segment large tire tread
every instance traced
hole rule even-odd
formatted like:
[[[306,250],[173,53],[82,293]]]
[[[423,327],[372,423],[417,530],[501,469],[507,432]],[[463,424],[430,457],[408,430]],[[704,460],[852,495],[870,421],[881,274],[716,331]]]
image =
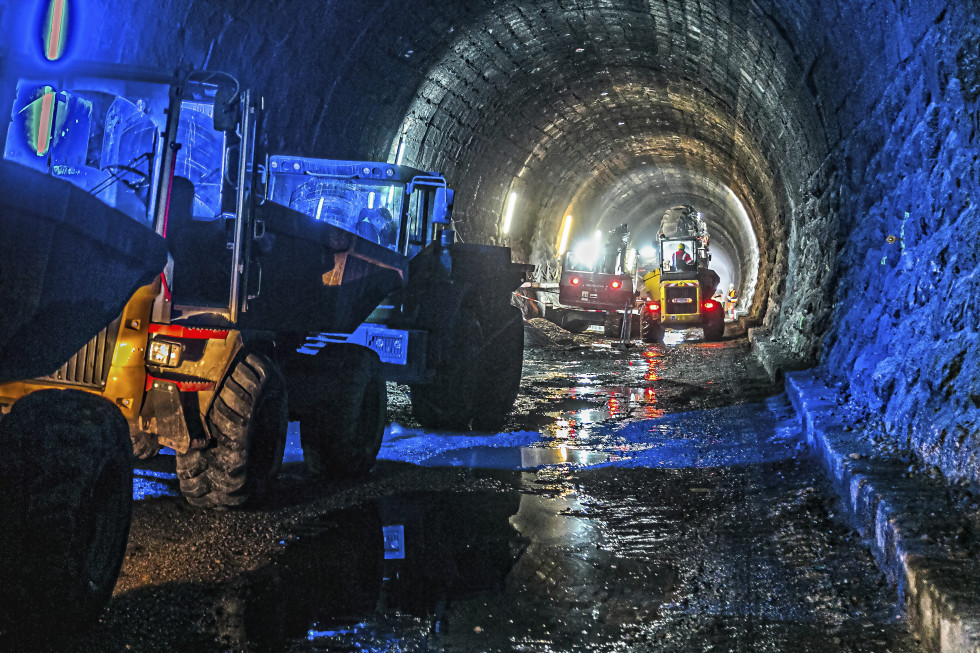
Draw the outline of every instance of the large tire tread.
[[[482,430],[497,430],[503,426],[506,417],[511,411],[519,393],[523,367],[524,335],[524,318],[518,309],[504,311],[505,318],[501,319],[481,353],[479,376],[473,408],[473,427]]]
[[[132,443],[125,418],[111,402],[94,395],[75,390],[39,390],[19,400],[0,424],[0,439],[5,447],[0,478],[3,500],[0,504],[2,563],[0,567],[0,638],[20,642],[28,648],[52,646],[58,634],[75,635],[93,624],[109,599],[125,554],[132,508]]]
[[[430,383],[409,386],[414,418],[425,428],[465,431],[469,430],[473,417],[474,401],[478,386],[477,378],[481,357],[483,331],[472,310],[463,308],[453,322],[451,350],[442,367],[436,370],[436,379]]]
[[[373,468],[381,445],[387,420],[387,391],[380,360],[374,352],[366,348],[353,345],[343,345],[321,353],[337,357],[331,363],[335,371],[327,378],[319,379],[321,399],[314,413],[301,418],[300,429],[304,458],[310,471],[316,476],[333,480],[352,478],[366,474]]]
[[[201,451],[193,450],[178,455],[178,477],[182,493],[190,504],[197,507],[229,508],[241,506],[264,495],[275,478],[281,465],[287,425],[287,404],[285,380],[272,362],[256,354],[249,354],[237,362],[223,383],[208,412],[207,418],[213,440],[209,447]]]

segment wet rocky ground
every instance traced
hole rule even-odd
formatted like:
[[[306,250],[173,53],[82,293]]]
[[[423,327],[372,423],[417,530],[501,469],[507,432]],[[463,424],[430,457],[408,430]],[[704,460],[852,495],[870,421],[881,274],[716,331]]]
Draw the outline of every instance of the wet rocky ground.
[[[524,378],[516,410],[500,434],[425,432],[413,421],[406,393],[391,385],[390,426],[375,470],[366,479],[336,484],[317,483],[306,475],[296,444],[295,424],[279,488],[265,505],[239,512],[203,512],[187,507],[176,494],[172,457],[160,456],[137,472],[137,501],[128,552],[113,599],[99,626],[67,648],[77,651],[815,651],[910,652],[919,650],[895,604],[896,594],[875,567],[864,543],[839,517],[835,498],[801,443],[798,423],[780,388],[772,387],[736,330],[722,343],[701,343],[695,334],[671,333],[665,346],[621,348],[594,334],[573,335],[536,320],[529,325]]]

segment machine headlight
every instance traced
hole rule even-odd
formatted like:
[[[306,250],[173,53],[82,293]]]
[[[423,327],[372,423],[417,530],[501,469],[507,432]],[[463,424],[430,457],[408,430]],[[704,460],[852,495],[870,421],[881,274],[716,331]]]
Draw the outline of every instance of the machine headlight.
[[[163,340],[154,340],[149,345],[147,352],[147,361],[149,364],[167,367],[175,367],[179,365],[183,347],[182,344]]]

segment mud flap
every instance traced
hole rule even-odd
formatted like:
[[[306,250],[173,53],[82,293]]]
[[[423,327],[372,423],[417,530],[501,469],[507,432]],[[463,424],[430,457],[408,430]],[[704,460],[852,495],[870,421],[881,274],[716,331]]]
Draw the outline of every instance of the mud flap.
[[[156,379],[147,393],[146,398],[140,416],[142,422],[152,424],[157,435],[160,445],[168,447],[179,453],[185,453],[191,446],[191,438],[188,428],[180,392],[175,383]]]

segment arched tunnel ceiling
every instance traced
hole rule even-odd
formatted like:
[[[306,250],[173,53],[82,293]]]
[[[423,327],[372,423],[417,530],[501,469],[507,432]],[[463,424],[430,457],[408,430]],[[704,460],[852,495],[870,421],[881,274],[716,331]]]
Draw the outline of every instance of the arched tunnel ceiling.
[[[380,0],[376,3],[221,1],[170,0],[159,10],[118,0],[90,5],[90,27],[101,25],[101,38],[89,44],[91,57],[154,65],[209,65],[235,73],[269,97],[269,145],[293,153],[357,159],[392,157],[400,135],[406,137],[406,163],[444,172],[457,190],[456,221],[463,239],[500,243],[500,219],[512,181],[521,179],[521,207],[507,242],[523,260],[547,264],[564,211],[572,202],[603,195],[642,164],[680,166],[704,184],[720,183],[731,189],[745,208],[760,246],[760,282],[777,289],[785,272],[788,229],[784,219],[841,129],[824,123],[815,94],[828,85],[825,76],[858,55],[827,46],[850,38],[856,27],[836,19],[842,13],[864,14],[868,10],[846,0],[819,6],[800,0],[544,0]],[[109,29],[120,14],[131,17],[126,29]],[[879,47],[866,38],[853,40],[859,49]],[[832,56],[814,76],[814,61]],[[745,226],[729,224],[730,234]],[[298,24],[317,28],[297,31]]]
[[[786,231],[780,217],[789,212],[796,189],[827,152],[812,98],[800,80],[804,73],[796,57],[800,44],[788,42],[786,30],[757,5],[732,7],[727,3],[583,2],[498,2],[460,31],[440,61],[431,67],[405,118],[406,160],[422,167],[441,169],[458,182],[464,202],[457,208],[464,237],[494,241],[504,201],[514,178],[520,179],[521,208],[508,242],[526,259],[542,264],[554,253],[548,248],[570,203],[603,194],[630,176],[639,164],[682,166],[696,186],[725,185],[747,209],[753,233],[733,236],[748,226],[718,215],[719,231],[732,244],[760,240],[764,248],[781,247]]]

